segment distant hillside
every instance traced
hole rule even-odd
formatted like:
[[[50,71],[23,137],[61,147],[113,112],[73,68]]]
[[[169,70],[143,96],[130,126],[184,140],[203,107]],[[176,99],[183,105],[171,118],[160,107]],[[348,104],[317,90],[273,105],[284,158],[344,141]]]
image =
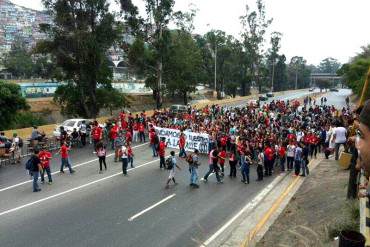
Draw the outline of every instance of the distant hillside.
[[[36,43],[36,41],[45,38],[44,34],[40,33],[39,28],[39,23],[51,23],[51,19],[49,15],[45,12],[35,10],[27,8],[14,4],[8,0],[0,0],[0,55],[9,51],[12,44],[16,37],[20,37],[24,39],[29,46],[29,47],[33,47]]]

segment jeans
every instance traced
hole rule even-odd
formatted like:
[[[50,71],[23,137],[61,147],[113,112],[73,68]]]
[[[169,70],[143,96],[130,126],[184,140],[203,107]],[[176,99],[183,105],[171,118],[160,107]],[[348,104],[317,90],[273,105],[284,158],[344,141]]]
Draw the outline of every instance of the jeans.
[[[282,172],[286,171],[285,170],[285,162],[286,158],[284,157],[281,158],[280,156],[280,167]]]
[[[166,168],[165,163],[165,157],[164,156],[160,156],[160,168],[163,168],[161,167]]]
[[[243,183],[244,182],[246,181],[248,184],[249,182],[249,165],[244,163],[241,167],[242,179]]]
[[[122,158],[122,171],[124,175],[127,175],[127,170],[128,162],[128,158]]]
[[[274,163],[274,160],[271,160],[265,159],[264,164],[265,162],[265,176],[271,176],[272,174],[273,167]]]
[[[236,165],[237,161],[229,161],[230,167],[230,175],[228,176],[232,177],[236,177]]]
[[[197,184],[198,176],[197,172],[197,168],[196,168],[193,166],[191,166],[190,169],[191,174],[190,181],[191,184]]]
[[[138,131],[133,131],[133,142],[138,142]]]
[[[128,162],[131,166],[131,168],[135,167],[133,165],[133,157],[128,157]]]
[[[287,160],[287,170],[289,171],[293,169],[294,157],[289,157],[288,155]]]
[[[43,169],[41,172],[41,181],[44,182],[44,175],[46,171],[47,174],[49,183],[50,182],[52,182],[51,171],[49,166],[44,168]]]
[[[295,175],[299,176],[297,175],[299,175],[302,161],[300,160],[295,160]]]
[[[158,156],[156,144],[151,144],[153,155],[153,157],[157,157]]]
[[[101,172],[102,170],[102,165],[103,163],[106,171],[107,168],[106,161],[106,157],[104,156],[98,157],[99,159],[99,167]]]
[[[186,157],[186,155],[185,148],[180,148],[179,157]]]
[[[315,144],[310,144],[310,155],[312,160],[313,154],[316,158],[317,154],[317,150],[318,146]]]
[[[339,151],[340,145],[343,145],[345,148],[345,143],[335,143],[335,160],[338,160],[339,158]]]
[[[141,142],[145,142],[145,133],[143,132],[139,132],[140,143]]]
[[[39,172],[32,171],[34,172],[32,172],[33,180],[33,190],[34,192],[39,190],[38,182]]]
[[[70,162],[69,163],[69,158],[62,158],[61,161],[62,162],[61,165],[60,171],[63,171],[64,170],[64,166],[68,167],[69,168],[69,172],[72,173],[72,170]]]
[[[220,182],[221,180],[219,174],[219,167],[218,167],[216,163],[216,165],[212,164],[209,164],[209,170],[204,177],[204,180],[207,180],[209,176],[212,172],[215,172],[217,181]]]
[[[308,175],[309,174],[308,165],[307,167],[307,162],[306,160],[302,160],[301,164],[302,174],[304,176]]]

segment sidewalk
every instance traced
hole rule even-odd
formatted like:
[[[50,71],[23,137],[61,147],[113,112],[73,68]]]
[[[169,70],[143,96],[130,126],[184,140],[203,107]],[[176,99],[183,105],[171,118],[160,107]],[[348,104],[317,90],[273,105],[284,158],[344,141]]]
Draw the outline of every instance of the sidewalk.
[[[223,240],[219,240],[218,245],[226,247],[237,246],[255,246],[259,247],[292,246],[310,246],[314,247],[321,246],[337,246],[338,244],[335,238],[342,229],[351,229],[358,230],[358,222],[359,213],[358,206],[358,201],[350,202],[346,201],[346,195],[349,172],[340,170],[336,161],[323,159],[319,158],[310,162],[310,174],[307,178],[299,177],[294,177],[290,174],[284,176],[265,197],[252,209],[246,210],[244,214],[240,216],[241,219],[226,231],[225,230]]]
[[[272,226],[270,228],[256,246],[260,247],[269,246],[336,246],[339,244],[334,240],[340,230],[347,229],[358,230],[358,222],[359,213],[357,200],[351,202],[346,200],[348,177],[348,171],[340,170],[336,161],[323,159],[320,163],[304,181],[302,185]]]

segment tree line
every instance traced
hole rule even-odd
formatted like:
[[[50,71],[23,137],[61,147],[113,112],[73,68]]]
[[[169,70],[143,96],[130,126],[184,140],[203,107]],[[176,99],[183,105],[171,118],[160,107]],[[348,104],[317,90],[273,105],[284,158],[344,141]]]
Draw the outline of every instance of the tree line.
[[[47,34],[48,38],[38,43],[32,51],[27,51],[20,42],[15,43],[5,61],[4,65],[18,77],[36,76],[53,78],[66,84],[57,89],[54,100],[61,105],[62,112],[68,115],[95,118],[102,108],[117,109],[127,104],[126,97],[111,87],[112,71],[107,53],[111,47],[118,47],[124,50],[129,69],[145,79],[146,85],[152,89],[157,108],[161,108],[163,97],[182,98],[185,105],[188,101],[189,94],[195,91],[197,85],[205,85],[216,90],[220,97],[222,91],[234,97],[238,95],[248,95],[251,86],[256,87],[260,92],[269,91],[277,91],[298,88],[306,88],[310,86],[310,73],[315,70],[324,71],[333,70],[339,64],[337,60],[330,58],[326,59],[317,67],[309,65],[302,56],[295,56],[288,61],[285,55],[280,52],[282,33],[274,32],[267,38],[268,30],[273,20],[267,17],[264,1],[256,0],[256,10],[246,5],[245,13],[240,19],[242,26],[241,37],[237,38],[221,30],[211,30],[203,35],[195,34],[193,21],[197,10],[174,11],[175,0],[144,0],[145,12],[141,14],[131,0],[120,0],[121,11],[117,14],[109,12],[109,4],[107,0],[43,0],[44,7],[53,19],[53,24],[40,24],[41,31]],[[176,25],[174,29],[169,27],[171,23]],[[29,59],[31,53],[34,59]]]

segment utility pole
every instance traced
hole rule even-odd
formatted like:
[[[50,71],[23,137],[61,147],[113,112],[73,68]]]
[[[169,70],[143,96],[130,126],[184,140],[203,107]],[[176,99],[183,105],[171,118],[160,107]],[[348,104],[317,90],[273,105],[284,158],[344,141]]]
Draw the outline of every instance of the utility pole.
[[[215,39],[215,46],[214,61],[215,66],[214,75],[214,89],[216,93],[217,96],[217,43]]]
[[[272,67],[272,72],[271,87],[271,92],[275,91],[274,90],[274,77],[275,63],[275,58],[273,58]]]

